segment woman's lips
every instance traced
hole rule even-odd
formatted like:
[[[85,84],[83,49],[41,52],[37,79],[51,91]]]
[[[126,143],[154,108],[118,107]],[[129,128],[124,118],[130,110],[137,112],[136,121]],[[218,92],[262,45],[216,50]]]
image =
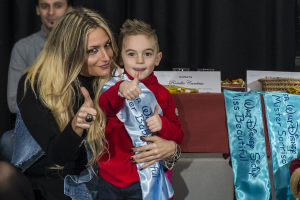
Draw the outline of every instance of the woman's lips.
[[[106,68],[104,69],[109,68],[109,64],[105,64],[105,65],[98,66],[101,68]]]

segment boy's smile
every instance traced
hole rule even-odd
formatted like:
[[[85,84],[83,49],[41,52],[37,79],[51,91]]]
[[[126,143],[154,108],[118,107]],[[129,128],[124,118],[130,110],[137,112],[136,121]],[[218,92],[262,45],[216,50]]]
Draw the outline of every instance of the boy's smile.
[[[162,54],[161,52],[158,52],[158,48],[156,42],[153,37],[148,37],[147,35],[139,34],[137,35],[132,35],[126,36],[123,41],[122,52],[121,51],[122,60],[121,64],[123,64],[125,69],[129,75],[131,75],[133,78],[136,72],[139,72],[139,79],[141,80],[147,78],[153,71],[155,66],[157,66],[161,60]]]

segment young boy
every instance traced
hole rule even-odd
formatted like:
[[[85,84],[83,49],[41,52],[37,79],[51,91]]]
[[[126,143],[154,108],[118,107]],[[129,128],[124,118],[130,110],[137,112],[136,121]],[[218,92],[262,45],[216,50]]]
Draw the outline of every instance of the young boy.
[[[153,72],[154,68],[159,65],[162,55],[159,49],[158,40],[155,31],[150,25],[138,20],[127,20],[122,26],[119,38],[119,45],[121,52],[121,57],[120,64],[124,66],[124,74],[123,80],[118,81],[112,86],[101,94],[99,104],[107,116],[106,136],[108,144],[108,153],[101,157],[98,163],[99,169],[99,173],[105,186],[103,196],[109,199],[109,194],[111,199],[168,199],[172,197],[173,191],[169,184],[161,185],[155,180],[159,175],[162,182],[167,181],[163,173],[158,174],[161,167],[160,163],[156,163],[147,168],[140,170],[141,165],[135,166],[136,162],[131,157],[135,154],[130,151],[134,146],[140,146],[148,144],[142,141],[142,136],[157,135],[165,139],[174,141],[178,144],[182,143],[183,135],[181,125],[175,112],[175,104],[169,92],[159,83]],[[154,183],[151,187],[151,183],[154,179]],[[150,177],[147,178],[150,172]]]

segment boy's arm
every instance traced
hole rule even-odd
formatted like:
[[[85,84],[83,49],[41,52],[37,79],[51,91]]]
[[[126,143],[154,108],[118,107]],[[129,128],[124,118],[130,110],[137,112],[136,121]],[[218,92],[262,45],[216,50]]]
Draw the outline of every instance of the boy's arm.
[[[183,140],[184,133],[181,127],[181,123],[178,119],[177,115],[176,114],[176,107],[171,95],[168,92],[168,103],[166,107],[161,109],[163,109],[163,116],[160,115],[160,117],[162,121],[162,128],[159,132],[159,136],[165,139],[171,140],[177,143],[177,144],[181,144]]]
[[[111,87],[100,95],[99,101],[99,105],[100,107],[104,112],[107,116],[115,116],[123,107],[125,102],[125,98],[124,98],[119,95],[118,96],[118,91],[119,85],[124,81],[120,81],[115,84],[115,85]]]

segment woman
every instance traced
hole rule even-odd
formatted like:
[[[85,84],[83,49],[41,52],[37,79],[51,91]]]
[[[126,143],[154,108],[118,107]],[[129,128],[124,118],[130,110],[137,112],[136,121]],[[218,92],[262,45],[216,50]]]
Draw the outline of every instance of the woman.
[[[103,84],[112,77],[115,72],[119,69],[115,61],[118,54],[117,47],[111,31],[106,22],[98,13],[84,8],[79,8],[72,10],[62,17],[51,32],[43,50],[35,63],[20,80],[18,88],[18,104],[20,112],[20,118],[26,126],[30,134],[37,143],[42,153],[34,157],[38,159],[25,167],[21,166],[23,174],[17,169],[6,163],[0,163],[0,199],[52,199],[58,200],[70,198],[64,194],[64,180],[67,174],[78,175],[90,165],[90,169],[105,150],[106,141],[104,136],[105,124],[105,116],[97,104]],[[148,151],[135,156],[136,162],[148,162],[147,166],[154,162],[174,154],[176,147],[175,143],[155,136],[147,140],[153,140],[152,144],[134,149],[134,151]],[[26,143],[16,147],[26,150]],[[92,156],[86,156],[90,151]],[[87,150],[83,144],[87,144]],[[26,161],[32,161],[32,157]]]

